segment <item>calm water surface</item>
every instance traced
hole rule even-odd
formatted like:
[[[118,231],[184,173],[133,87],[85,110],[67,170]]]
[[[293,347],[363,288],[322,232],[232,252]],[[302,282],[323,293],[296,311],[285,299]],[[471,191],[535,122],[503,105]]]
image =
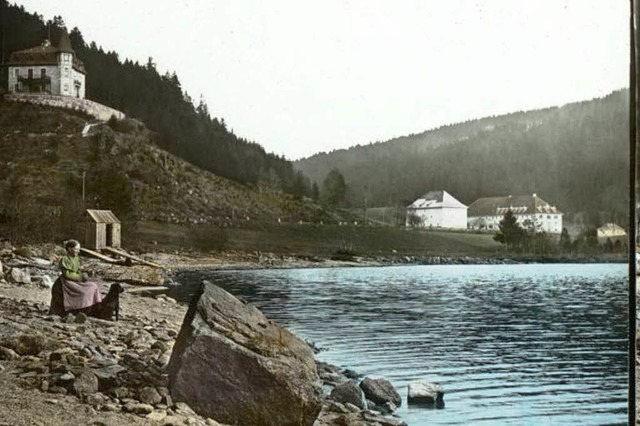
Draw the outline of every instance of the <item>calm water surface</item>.
[[[186,274],[180,277],[183,295],[203,277],[256,305],[268,316],[324,349],[317,358],[371,377],[383,377],[391,381],[404,399],[398,413],[410,425],[570,424],[583,425],[627,424],[627,266],[622,264],[536,264],[526,265],[405,266],[401,267],[240,271],[211,272],[198,275]],[[417,379],[438,382],[445,388],[445,408],[440,410],[406,407],[407,383]]]

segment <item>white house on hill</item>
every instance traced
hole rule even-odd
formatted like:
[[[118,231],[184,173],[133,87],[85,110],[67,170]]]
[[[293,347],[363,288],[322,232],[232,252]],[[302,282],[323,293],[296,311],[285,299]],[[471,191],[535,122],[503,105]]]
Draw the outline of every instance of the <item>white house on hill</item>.
[[[66,30],[64,30],[61,35],[57,46],[52,45],[49,40],[45,40],[42,45],[11,53],[8,63],[8,91],[14,93],[42,93],[80,98],[85,98],[85,77],[86,73],[83,63],[76,57]]]
[[[560,234],[562,230],[562,212],[539,197],[535,193],[531,195],[492,197],[480,198],[470,205],[468,209],[468,229],[494,231],[499,229],[499,224],[507,211],[511,210],[521,226],[526,227],[534,227],[537,232],[543,232],[551,234]]]
[[[444,190],[428,192],[416,200],[409,206],[407,207],[406,226],[459,229],[466,229],[467,225],[467,207]]]

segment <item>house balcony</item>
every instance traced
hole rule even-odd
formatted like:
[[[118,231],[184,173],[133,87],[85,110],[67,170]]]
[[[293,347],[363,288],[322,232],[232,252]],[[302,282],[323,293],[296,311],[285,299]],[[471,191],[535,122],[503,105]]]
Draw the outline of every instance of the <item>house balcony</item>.
[[[52,77],[44,75],[46,76],[34,77],[28,77],[20,76],[18,77],[18,81],[23,84],[31,86],[32,85],[47,85],[51,83],[51,78]]]

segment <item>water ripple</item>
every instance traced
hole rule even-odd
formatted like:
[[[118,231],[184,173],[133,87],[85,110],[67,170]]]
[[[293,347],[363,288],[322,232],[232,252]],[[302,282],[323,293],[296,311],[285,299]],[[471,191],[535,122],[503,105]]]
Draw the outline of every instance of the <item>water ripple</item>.
[[[411,425],[575,424],[584,425],[624,424],[626,420],[627,374],[627,300],[626,265],[562,265],[440,266],[212,272],[204,275],[210,280],[256,305],[270,317],[327,350],[317,355],[320,359],[375,377],[387,377],[400,391],[404,402],[398,413]],[[431,410],[406,406],[406,385],[417,378],[442,383],[446,391],[444,410]],[[201,275],[185,274],[178,279],[185,284],[179,290],[185,299]]]

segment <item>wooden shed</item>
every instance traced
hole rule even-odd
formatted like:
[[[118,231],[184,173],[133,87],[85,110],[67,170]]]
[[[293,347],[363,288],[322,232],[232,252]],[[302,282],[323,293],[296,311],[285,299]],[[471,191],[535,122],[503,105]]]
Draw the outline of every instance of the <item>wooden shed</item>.
[[[96,250],[100,250],[106,247],[121,248],[121,223],[117,217],[109,210],[100,210],[88,209],[86,213],[85,246],[89,249]]]

